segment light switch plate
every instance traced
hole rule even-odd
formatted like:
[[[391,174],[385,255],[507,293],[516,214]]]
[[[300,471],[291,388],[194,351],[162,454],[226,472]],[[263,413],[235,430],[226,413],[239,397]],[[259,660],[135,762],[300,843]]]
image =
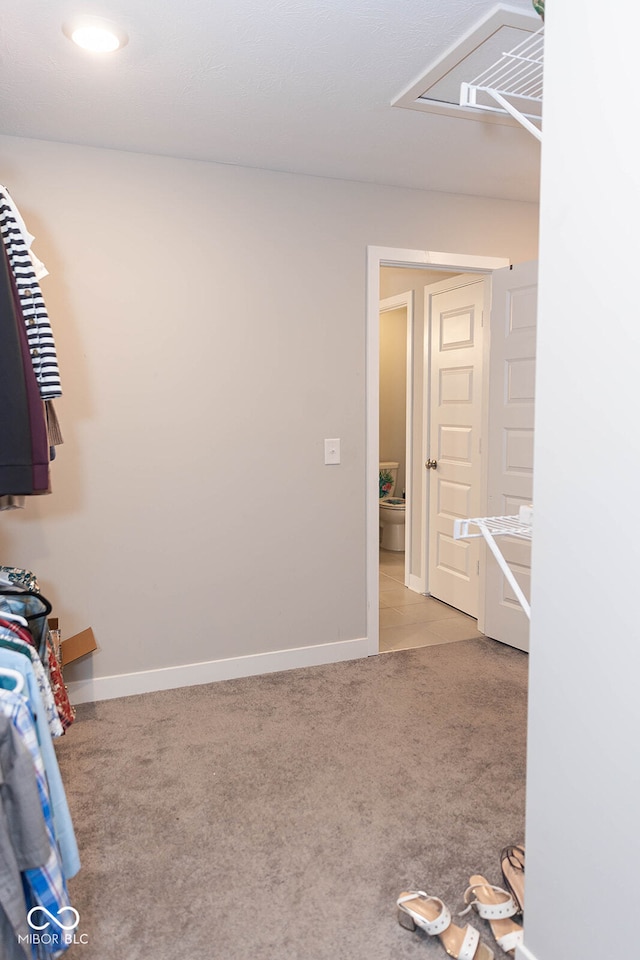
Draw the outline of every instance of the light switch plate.
[[[325,453],[324,464],[338,464],[341,462],[340,457],[340,438],[335,438],[333,439],[325,439],[324,444]]]

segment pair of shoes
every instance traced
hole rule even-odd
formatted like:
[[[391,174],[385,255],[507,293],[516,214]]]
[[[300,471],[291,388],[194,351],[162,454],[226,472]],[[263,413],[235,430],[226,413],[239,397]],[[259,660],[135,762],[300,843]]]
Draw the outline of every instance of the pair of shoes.
[[[398,921],[403,927],[412,931],[418,927],[430,935],[439,937],[447,953],[457,960],[494,960],[494,952],[480,940],[478,931],[468,924],[463,929],[452,923],[450,912],[443,901],[422,891],[409,891],[401,894],[397,901],[398,911]]]
[[[523,927],[512,919],[520,910],[511,894],[502,888],[492,885],[481,875],[474,875],[470,877],[469,886],[465,892],[464,899],[467,906],[459,915],[464,915],[474,908],[480,917],[488,921],[495,939],[498,944],[505,953],[515,954],[515,948],[523,942]]]
[[[523,844],[514,844],[506,847],[502,850],[500,858],[503,878],[506,886],[519,909],[520,913],[524,914],[524,859],[525,853]]]

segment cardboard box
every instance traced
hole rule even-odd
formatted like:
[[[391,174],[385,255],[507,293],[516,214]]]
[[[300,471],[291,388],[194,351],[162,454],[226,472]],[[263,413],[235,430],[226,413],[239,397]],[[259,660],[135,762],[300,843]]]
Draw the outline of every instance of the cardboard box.
[[[62,667],[96,650],[97,645],[92,628],[88,628],[67,639],[62,641],[61,647]]]

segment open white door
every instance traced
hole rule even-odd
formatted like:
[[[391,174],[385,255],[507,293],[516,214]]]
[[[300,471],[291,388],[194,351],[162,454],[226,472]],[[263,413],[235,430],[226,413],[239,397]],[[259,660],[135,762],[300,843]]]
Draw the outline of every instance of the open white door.
[[[534,404],[538,262],[529,262],[494,271],[492,278],[492,293],[490,326],[491,336],[489,382],[487,474],[488,506],[482,516],[516,516],[521,506],[532,502],[533,472]],[[529,622],[517,599],[484,543],[486,569],[484,611],[478,626],[487,636],[523,650],[529,650]],[[501,535],[499,547],[526,597],[530,602],[530,543]]]
[[[453,539],[454,519],[475,516],[481,508],[481,464],[480,435],[482,416],[483,317],[488,281],[482,277],[467,274],[425,287],[426,300],[430,321],[430,451],[424,467],[430,475],[429,483],[428,592],[434,597],[474,617],[478,617],[480,544],[475,540],[465,541]]]

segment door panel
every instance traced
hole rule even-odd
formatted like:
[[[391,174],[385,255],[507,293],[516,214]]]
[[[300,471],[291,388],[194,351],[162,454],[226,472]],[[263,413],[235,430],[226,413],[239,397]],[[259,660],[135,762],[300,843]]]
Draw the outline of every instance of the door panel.
[[[429,537],[428,590],[431,595],[474,617],[478,616],[478,570],[479,544],[474,541],[467,542],[453,539],[453,524],[455,519],[477,515],[480,503],[480,443],[483,331],[483,313],[486,285],[485,280],[475,275],[464,275],[451,280],[428,286],[425,291],[429,314],[431,354],[430,367],[430,459],[437,461],[437,468],[429,470]]]
[[[488,459],[487,475],[488,493],[487,516],[517,515],[520,506],[531,503],[533,491],[533,459],[537,298],[537,261],[495,271],[492,276]],[[488,636],[524,650],[529,650],[529,621],[496,562],[487,549],[486,556],[485,606],[481,627]],[[526,597],[530,600],[530,543],[501,535],[499,546]]]

